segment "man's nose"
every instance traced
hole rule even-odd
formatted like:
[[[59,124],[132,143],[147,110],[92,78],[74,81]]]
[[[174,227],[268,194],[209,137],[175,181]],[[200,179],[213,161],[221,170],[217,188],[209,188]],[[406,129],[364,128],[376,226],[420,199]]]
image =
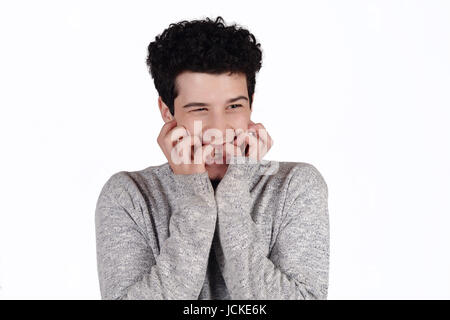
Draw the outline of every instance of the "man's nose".
[[[210,133],[210,142],[205,143],[207,144],[211,144],[215,145],[220,143],[219,142],[223,142],[219,144],[223,144],[234,140],[233,128],[231,126],[226,123],[222,121],[214,121],[210,123],[210,124],[205,131],[205,132],[209,129],[214,129],[214,136],[219,135],[221,135],[222,138],[219,140],[216,140],[216,137],[212,137]],[[227,138],[227,131],[229,131],[229,135]]]

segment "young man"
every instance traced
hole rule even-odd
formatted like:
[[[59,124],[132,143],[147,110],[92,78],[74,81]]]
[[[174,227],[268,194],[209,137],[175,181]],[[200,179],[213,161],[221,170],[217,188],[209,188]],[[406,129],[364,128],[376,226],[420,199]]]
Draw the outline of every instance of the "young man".
[[[149,45],[147,62],[159,95],[158,104],[164,123],[157,141],[169,162],[134,172],[122,171],[112,175],[102,188],[96,207],[96,231],[98,272],[102,299],[326,299],[328,288],[329,250],[328,188],[321,174],[312,164],[298,162],[282,162],[261,160],[274,143],[262,124],[251,122],[251,115],[256,73],[261,67],[261,51],[255,37],[246,30],[235,26],[225,26],[220,16],[214,21],[208,19],[174,23]]]

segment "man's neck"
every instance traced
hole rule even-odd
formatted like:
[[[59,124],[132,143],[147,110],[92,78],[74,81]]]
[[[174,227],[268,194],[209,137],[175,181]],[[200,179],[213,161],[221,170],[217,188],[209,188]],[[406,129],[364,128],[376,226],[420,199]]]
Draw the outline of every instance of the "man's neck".
[[[210,179],[214,190],[216,190],[217,185],[220,183],[221,179],[215,178],[217,179]]]

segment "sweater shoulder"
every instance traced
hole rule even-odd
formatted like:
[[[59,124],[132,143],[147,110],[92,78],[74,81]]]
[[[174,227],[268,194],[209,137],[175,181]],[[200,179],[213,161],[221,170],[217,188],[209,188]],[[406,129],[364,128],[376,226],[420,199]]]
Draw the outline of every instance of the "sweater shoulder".
[[[305,162],[280,161],[278,164],[278,169],[277,174],[282,178],[288,180],[289,184],[289,189],[291,193],[296,193],[303,192],[313,187],[319,189],[327,195],[328,195],[328,187],[324,177],[320,170],[314,165],[310,163]]]
[[[141,170],[131,171],[124,170],[116,172],[109,177],[102,187],[97,200],[95,218],[97,227],[110,223],[120,223],[120,225],[125,225],[131,221],[141,230],[142,234],[146,235],[152,230],[149,226],[149,218],[153,213],[153,209],[151,203],[154,203],[154,197],[158,191],[158,177],[163,176],[166,169],[165,163],[164,165],[151,166]]]
[[[149,190],[154,189],[150,186],[156,185],[158,180],[163,179],[167,176],[167,172],[170,168],[168,163],[163,163],[165,164],[150,166],[140,170],[131,171],[123,170],[113,173],[104,184],[101,190],[99,198],[106,197],[110,199],[118,199],[125,193],[133,198],[138,198],[149,192]]]

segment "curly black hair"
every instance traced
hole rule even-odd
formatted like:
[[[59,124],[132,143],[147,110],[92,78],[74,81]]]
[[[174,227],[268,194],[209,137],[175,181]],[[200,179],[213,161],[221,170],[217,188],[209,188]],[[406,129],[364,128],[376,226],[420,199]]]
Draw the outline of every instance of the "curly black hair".
[[[242,73],[246,75],[250,109],[252,104],[252,98],[255,88],[255,78],[262,65],[262,51],[253,34],[240,26],[234,25],[226,26],[222,17],[218,16],[215,21],[208,18],[204,20],[181,21],[177,23],[171,23],[167,29],[163,31],[161,35],[156,36],[154,41],[148,45],[148,55],[146,61],[149,71],[154,81],[156,89],[164,102],[169,108],[170,112],[174,116],[174,101],[178,94],[175,82],[177,75],[185,71],[208,73],[212,74],[233,73]]]

